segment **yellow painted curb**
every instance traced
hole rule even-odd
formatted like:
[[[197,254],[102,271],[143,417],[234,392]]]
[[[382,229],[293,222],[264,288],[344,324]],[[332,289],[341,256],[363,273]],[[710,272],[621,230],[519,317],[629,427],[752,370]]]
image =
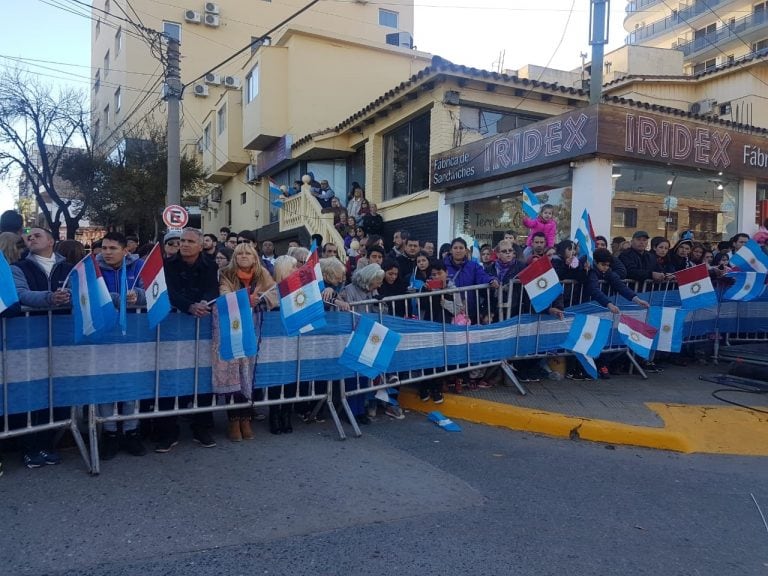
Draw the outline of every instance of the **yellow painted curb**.
[[[485,424],[565,438],[578,438],[593,441],[617,444],[622,444],[690,453],[698,450],[686,436],[663,428],[636,426],[605,420],[592,419],[573,416],[450,394],[446,394],[444,403],[437,406],[431,403],[422,403],[414,390],[402,389],[398,400],[402,406],[408,409],[425,412],[435,409],[449,417]]]
[[[665,426],[661,428],[635,426],[611,421],[585,418],[456,395],[445,395],[445,402],[439,406],[421,402],[414,390],[403,389],[399,398],[401,405],[408,409],[425,412],[437,409],[448,417],[524,431],[565,438],[577,438],[601,442],[677,451],[687,453],[708,453],[759,456],[768,456],[768,415],[741,408],[650,403],[645,404],[663,419]]]

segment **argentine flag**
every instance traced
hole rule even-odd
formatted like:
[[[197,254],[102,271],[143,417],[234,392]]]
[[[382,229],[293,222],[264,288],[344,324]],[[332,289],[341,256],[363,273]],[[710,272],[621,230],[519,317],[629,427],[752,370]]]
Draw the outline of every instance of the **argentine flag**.
[[[666,352],[680,352],[683,340],[684,323],[687,312],[679,308],[652,306],[649,310],[646,322],[657,330],[653,344],[653,349]]]
[[[714,290],[708,271],[707,264],[701,264],[696,266],[679,271],[675,273],[678,284],[682,307],[685,309],[698,309],[705,308],[717,305],[717,296]]]
[[[258,350],[255,328],[248,292],[245,288],[237,291],[225,294],[216,299],[216,303],[219,319],[220,358],[225,361],[241,358],[255,356]]]
[[[0,314],[4,311],[15,304],[19,301],[17,292],[10,267],[2,252],[0,252]]]
[[[595,380],[598,376],[597,369],[593,359],[600,355],[610,336],[612,324],[611,320],[594,315],[576,314],[567,337],[562,346],[564,349],[573,351],[575,355],[587,373]]]
[[[547,309],[558,296],[563,293],[563,288],[559,281],[557,274],[553,268],[548,257],[543,256],[521,271],[518,276],[526,291],[536,312],[539,313]]]
[[[537,197],[527,186],[523,186],[522,195],[522,205],[524,213],[528,218],[535,219],[538,215],[542,204]]]
[[[590,216],[589,215],[587,209],[585,209],[582,214],[578,229],[576,231],[574,237],[580,248],[582,254],[586,256],[590,265],[593,265],[593,255],[595,248],[595,244],[594,233],[592,229]]]
[[[111,327],[114,323],[116,313],[108,291],[106,295],[108,304],[111,309],[111,314],[104,304],[104,297],[99,284],[103,284],[106,291],[106,286],[94,263],[93,257],[89,255],[79,262],[74,268],[71,274],[73,311],[75,332],[74,336],[75,342],[79,342],[84,338]]]
[[[356,328],[338,360],[339,364],[362,374],[370,378],[374,378],[379,375],[388,371],[390,363],[401,339],[401,335],[387,328],[366,315],[362,315]]]
[[[737,267],[743,272],[749,272],[768,273],[768,255],[765,254],[759,244],[753,239],[749,239],[736,253],[731,256],[730,261],[731,265]]]
[[[619,318],[618,329],[619,337],[631,350],[645,359],[649,359],[653,348],[653,344],[657,329],[641,321],[626,315],[621,315]]]
[[[765,288],[766,277],[766,273],[750,272],[728,272],[726,276],[734,279],[734,284],[724,293],[723,298],[727,300],[744,301],[751,301],[761,296]]]

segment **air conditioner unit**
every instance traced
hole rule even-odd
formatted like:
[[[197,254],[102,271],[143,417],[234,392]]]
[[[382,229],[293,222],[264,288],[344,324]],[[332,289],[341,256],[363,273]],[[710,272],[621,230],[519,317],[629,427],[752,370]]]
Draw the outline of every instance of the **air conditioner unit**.
[[[229,88],[241,88],[241,82],[239,78],[234,76],[225,76],[223,80],[224,85]]]
[[[205,17],[204,21],[205,25],[209,26],[210,27],[217,27],[220,25],[219,16],[211,14],[206,14]]]
[[[255,184],[260,182],[260,179],[258,175],[257,165],[252,164],[247,166],[246,171],[246,179],[249,184]]]
[[[390,45],[406,48],[413,49],[413,39],[410,33],[406,32],[397,32],[399,33],[386,34],[386,43]]]
[[[201,23],[201,13],[191,10],[186,10],[184,18],[186,22],[195,23]]]
[[[212,2],[206,2],[205,5],[205,11],[207,14],[211,14],[218,15],[219,13],[219,6],[216,4]]]
[[[194,87],[194,95],[200,97],[207,97],[209,94],[209,90],[208,86],[201,84],[195,84]]]
[[[710,99],[705,99],[692,103],[689,107],[689,111],[691,114],[702,115],[709,115],[713,113],[717,101]]]
[[[209,74],[206,74],[204,79],[206,84],[213,85],[220,85],[222,80],[220,75],[212,73],[207,73]]]

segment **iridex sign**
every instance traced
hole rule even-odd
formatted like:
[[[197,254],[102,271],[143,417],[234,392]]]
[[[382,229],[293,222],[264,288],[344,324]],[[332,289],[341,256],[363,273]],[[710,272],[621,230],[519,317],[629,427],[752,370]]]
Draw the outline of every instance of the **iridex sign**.
[[[189,219],[187,210],[181,206],[177,205],[169,205],[164,210],[162,214],[163,221],[168,229],[179,229],[184,228],[187,224]]]
[[[648,112],[638,108],[602,104],[577,110],[532,124],[525,127],[450,150],[432,157],[431,189],[436,190],[454,187],[594,154],[734,173],[736,177],[765,178],[768,167],[768,139],[762,136],[730,130],[718,123],[693,122],[687,118]]]

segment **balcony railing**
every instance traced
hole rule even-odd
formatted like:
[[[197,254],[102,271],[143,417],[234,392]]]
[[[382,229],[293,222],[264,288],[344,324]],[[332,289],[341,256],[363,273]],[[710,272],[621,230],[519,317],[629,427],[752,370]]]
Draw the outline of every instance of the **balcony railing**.
[[[628,2],[625,8],[626,13],[629,14],[642,10],[650,6],[652,6],[661,2],[661,0],[632,0]]]
[[[663,34],[681,25],[687,25],[688,21],[704,13],[712,13],[711,9],[720,4],[729,0],[707,0],[704,2],[695,2],[691,5],[685,8],[676,11],[664,18],[653,22],[645,26],[635,30],[626,37],[626,44],[638,44],[654,36]]]
[[[764,12],[757,12],[741,18],[726,26],[722,26],[714,32],[695,39],[683,44],[678,44],[676,49],[682,51],[685,58],[689,58],[694,54],[711,48],[734,39],[740,39],[740,35],[756,28],[768,24],[768,15]]]

